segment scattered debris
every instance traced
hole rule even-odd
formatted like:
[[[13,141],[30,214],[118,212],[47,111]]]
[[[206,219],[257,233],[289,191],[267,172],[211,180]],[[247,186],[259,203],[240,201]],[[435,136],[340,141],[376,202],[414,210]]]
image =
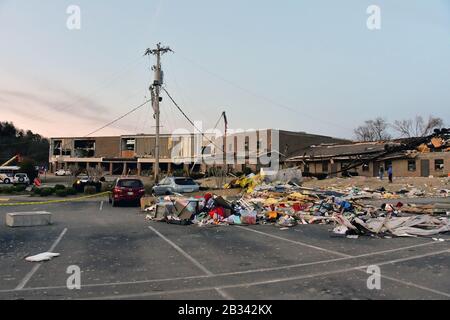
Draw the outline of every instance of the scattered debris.
[[[60,254],[58,253],[54,253],[47,252],[32,256],[25,258],[26,261],[31,262],[38,262],[49,261],[56,257],[60,256]]]
[[[253,174],[236,179],[225,186],[229,188],[239,188],[243,191],[235,196],[224,197],[208,193],[200,197],[168,196],[155,199],[143,210],[148,213],[146,219],[181,225],[193,224],[201,227],[225,225],[242,225],[271,224],[283,230],[299,225],[312,224],[334,224],[333,234],[355,239],[365,235],[388,238],[410,236],[430,236],[448,232],[450,227],[448,216],[450,209],[450,203],[444,201],[432,204],[423,205],[403,203],[402,199],[426,196],[425,192],[414,186],[406,185],[396,192],[390,192],[383,188],[376,189],[349,187],[340,189],[336,187],[325,189],[306,188],[292,181],[298,178],[296,169],[284,172],[278,179],[267,179],[264,173],[257,175]],[[367,204],[369,200],[387,201],[379,205]],[[449,190],[439,190],[440,194],[447,195]]]

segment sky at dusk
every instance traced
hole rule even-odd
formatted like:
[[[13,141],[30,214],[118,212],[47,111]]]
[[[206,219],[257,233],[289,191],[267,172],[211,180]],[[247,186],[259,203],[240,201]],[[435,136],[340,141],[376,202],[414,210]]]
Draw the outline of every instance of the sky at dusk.
[[[83,136],[144,102],[149,96],[148,88],[153,75],[149,67],[155,61],[143,56],[145,49],[161,42],[176,51],[163,56],[166,88],[193,120],[202,121],[204,129],[214,127],[222,111],[227,111],[230,128],[271,128],[315,133],[347,138],[353,138],[353,129],[368,119],[381,116],[390,121],[432,115],[440,117],[450,125],[450,1],[446,0],[374,0],[316,1],[296,0],[286,1],[136,0],[130,1],[108,0],[0,0],[0,121],[12,121],[20,128],[29,129],[46,136]],[[149,105],[97,135],[148,133],[153,131],[155,126],[151,106]],[[193,130],[164,95],[162,110],[163,131],[170,132],[180,127]],[[366,27],[367,7],[373,4],[381,7],[381,30],[371,31]],[[69,5],[77,5],[81,10],[81,30],[69,30],[65,24],[69,16],[66,12]]]

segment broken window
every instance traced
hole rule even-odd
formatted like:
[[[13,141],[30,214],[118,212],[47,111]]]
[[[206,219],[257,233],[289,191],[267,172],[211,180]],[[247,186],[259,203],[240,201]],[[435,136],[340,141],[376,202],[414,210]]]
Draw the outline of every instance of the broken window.
[[[322,164],[322,172],[324,173],[328,172],[329,168],[329,164],[328,161],[323,161]]]
[[[54,141],[53,154],[55,156],[57,156],[61,155],[62,141],[58,140],[60,141]]]
[[[94,157],[95,153],[95,141],[93,140],[77,140],[74,142],[75,156],[81,158]]]
[[[408,170],[409,172],[413,172],[416,171],[416,160],[408,160]]]
[[[63,145],[63,141],[61,140],[55,140],[53,143],[53,156],[71,156],[71,151],[69,148],[68,150],[66,145]]]
[[[135,139],[127,139],[125,142],[125,149],[123,150],[130,151],[135,151],[135,147],[136,141]]]
[[[435,171],[443,171],[444,169],[444,160],[442,159],[436,159],[435,162]]]

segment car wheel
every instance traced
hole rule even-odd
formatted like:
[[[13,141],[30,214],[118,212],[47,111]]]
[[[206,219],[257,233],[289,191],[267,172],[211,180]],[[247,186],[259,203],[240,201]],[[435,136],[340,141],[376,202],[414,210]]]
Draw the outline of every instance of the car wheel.
[[[11,180],[10,182],[10,179],[6,178],[5,180],[4,178],[4,184],[10,184]]]

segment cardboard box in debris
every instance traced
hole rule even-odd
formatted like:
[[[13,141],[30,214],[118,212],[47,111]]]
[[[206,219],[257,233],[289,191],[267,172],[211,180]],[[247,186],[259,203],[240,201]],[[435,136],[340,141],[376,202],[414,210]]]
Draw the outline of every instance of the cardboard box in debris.
[[[282,176],[281,180],[268,179],[261,175],[250,175],[237,179],[226,187],[237,187],[243,189],[239,196],[227,198],[208,193],[202,197],[192,198],[180,196],[171,196],[143,199],[143,209],[148,212],[147,219],[185,225],[194,224],[201,226],[271,224],[284,229],[297,225],[316,224],[334,224],[333,234],[338,235],[356,237],[363,235],[383,237],[402,236],[429,236],[449,231],[450,204],[447,200],[450,190],[439,190],[435,196],[444,198],[441,202],[425,205],[404,204],[402,198],[420,197],[426,194],[419,189],[407,186],[397,192],[388,192],[382,188],[377,190],[355,188],[323,190],[305,188],[293,181],[297,176],[292,174]],[[387,201],[379,206],[369,204],[364,200],[374,200]]]

